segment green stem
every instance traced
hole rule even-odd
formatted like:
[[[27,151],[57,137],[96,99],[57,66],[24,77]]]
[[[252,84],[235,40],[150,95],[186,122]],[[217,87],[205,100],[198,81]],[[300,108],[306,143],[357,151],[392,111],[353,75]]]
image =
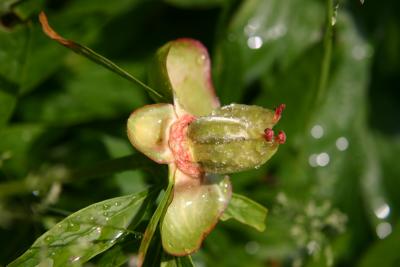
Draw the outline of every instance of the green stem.
[[[323,56],[321,66],[321,70],[316,97],[315,100],[315,104],[318,108],[322,103],[327,89],[327,85],[331,63],[332,51],[333,23],[332,24],[334,14],[333,9],[333,0],[327,0],[326,3],[327,12],[326,13],[327,17],[326,18],[326,31],[324,36],[323,45]]]
[[[308,114],[305,120],[304,131],[304,135],[307,135],[313,121],[315,115],[316,115],[315,111],[320,109],[326,94],[329,75],[332,55],[332,47],[333,27],[332,23],[333,15],[333,0],[326,0],[326,27],[323,42],[322,57],[319,78],[317,86],[316,91],[310,102],[310,106],[313,107]]]
[[[138,84],[153,94],[158,98],[165,99],[165,97],[152,88],[133,76],[110,60],[102,56],[89,48],[74,42],[72,42],[68,45],[63,45],[69,48],[76,53],[82,55],[95,63],[100,65],[115,73],[129,81],[133,82]]]
[[[174,179],[176,168],[170,165],[169,170],[169,174],[168,185],[162,198],[156,210],[151,218],[143,236],[142,242],[141,242],[138,254],[138,267],[140,267],[143,265],[147,251],[149,247],[154,234],[157,228],[159,222],[163,217],[171,201],[172,201],[174,184]]]
[[[47,36],[56,41],[62,45],[70,49],[76,53],[84,56],[94,62],[108,69],[126,79],[130,81],[138,84],[147,90],[155,96],[161,100],[161,99],[165,100],[165,97],[158,92],[141,81],[133,76],[110,60],[102,56],[91,49],[85,46],[70,40],[65,39],[52,29],[48,22],[47,17],[43,11],[39,15],[39,20],[42,26],[42,30]]]

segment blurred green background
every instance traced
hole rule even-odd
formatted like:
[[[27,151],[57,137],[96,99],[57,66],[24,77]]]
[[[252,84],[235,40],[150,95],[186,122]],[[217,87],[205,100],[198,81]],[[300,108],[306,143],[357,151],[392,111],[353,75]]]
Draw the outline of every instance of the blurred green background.
[[[283,102],[287,107],[277,128],[285,130],[288,140],[269,163],[258,170],[232,175],[234,191],[254,199],[268,207],[267,229],[263,234],[234,222],[221,222],[206,240],[201,250],[193,256],[196,266],[361,266],[400,266],[400,225],[399,220],[400,190],[400,120],[400,29],[399,2],[394,0],[372,1],[343,0],[335,3],[332,61],[326,89],[318,86],[324,52],[323,39],[325,28],[326,2],[321,0],[167,0],[163,1],[143,0],[0,0],[0,266],[4,266],[22,253],[46,230],[68,214],[95,202],[108,198],[140,191],[152,184],[166,180],[166,175],[142,170],[131,170],[90,179],[79,179],[64,183],[58,182],[66,172],[93,166],[103,161],[132,154],[134,150],[127,139],[125,125],[131,110],[152,102],[144,90],[46,38],[39,27],[37,16],[40,10],[45,9],[53,26],[66,37],[86,45],[117,63],[142,80],[146,81],[149,61],[158,47],[175,38],[188,37],[199,39],[208,47],[212,61],[214,83],[222,104],[237,103],[254,104],[272,108]],[[136,253],[139,238],[131,238],[117,256],[127,259]],[[87,266],[96,266],[104,260],[104,255],[99,255]]]

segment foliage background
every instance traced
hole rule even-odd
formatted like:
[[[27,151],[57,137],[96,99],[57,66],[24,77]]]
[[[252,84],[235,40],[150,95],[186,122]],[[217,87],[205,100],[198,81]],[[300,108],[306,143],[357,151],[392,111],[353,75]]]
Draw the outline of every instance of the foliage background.
[[[233,175],[232,179],[235,192],[250,196],[270,209],[266,230],[263,234],[234,222],[221,222],[206,240],[201,250],[193,256],[197,266],[399,266],[400,262],[398,251],[400,242],[399,207],[400,169],[397,157],[400,151],[399,125],[400,30],[399,5],[397,1],[367,1],[363,4],[354,0],[335,2],[336,9],[331,70],[326,88],[318,86],[324,49],[322,38],[325,28],[326,2],[321,0],[168,0],[164,1],[134,0],[107,1],[103,0],[1,0],[0,8],[0,265],[5,265],[21,254],[46,230],[69,213],[104,199],[140,191],[152,184],[165,182],[167,175],[147,170],[131,170],[93,178],[87,177],[63,183],[57,181],[68,171],[94,166],[100,162],[134,153],[125,133],[126,120],[132,110],[152,101],[143,90],[49,40],[43,35],[37,21],[37,14],[42,9],[46,10],[54,27],[65,36],[85,44],[121,65],[139,78],[145,81],[149,61],[156,49],[168,41],[180,37],[191,37],[201,40],[208,48],[211,54],[215,87],[222,103],[227,104],[234,102],[272,107],[286,102],[287,108],[279,125],[287,133],[288,141],[268,164],[257,170]],[[118,257],[129,259],[135,252],[141,239],[139,234],[117,245],[122,248]],[[103,264],[105,255],[98,255],[91,263],[96,266]]]

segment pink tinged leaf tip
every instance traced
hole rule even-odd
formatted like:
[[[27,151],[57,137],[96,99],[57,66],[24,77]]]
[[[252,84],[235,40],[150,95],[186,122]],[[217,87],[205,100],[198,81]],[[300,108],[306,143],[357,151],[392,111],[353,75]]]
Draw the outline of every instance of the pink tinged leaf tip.
[[[281,104],[276,108],[275,109],[275,113],[273,118],[274,122],[278,122],[280,120],[281,116],[282,113],[286,106],[285,104]]]
[[[275,138],[275,141],[280,144],[284,144],[286,141],[286,134],[282,131],[281,130]]]
[[[270,128],[266,128],[264,131],[264,136],[265,140],[269,142],[273,140],[274,136],[274,131]]]

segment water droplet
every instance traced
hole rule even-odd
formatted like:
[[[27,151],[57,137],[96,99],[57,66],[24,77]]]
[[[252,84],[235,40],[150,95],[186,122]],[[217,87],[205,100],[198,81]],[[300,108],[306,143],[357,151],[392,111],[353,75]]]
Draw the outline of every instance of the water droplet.
[[[103,212],[103,216],[108,217],[110,215],[109,212]]]
[[[95,230],[97,234],[101,234],[102,230],[102,229],[99,225],[98,228],[97,226]]]
[[[104,209],[102,210],[107,210],[111,207],[110,206],[109,204],[103,204],[102,208]]]
[[[380,219],[384,219],[388,217],[391,211],[389,205],[387,203],[383,203],[383,204],[379,206],[379,207],[374,210],[376,216]]]
[[[37,197],[40,195],[40,191],[39,190],[35,190],[31,192],[33,193],[32,194]]]
[[[120,238],[124,233],[123,231],[118,231],[114,237],[115,240]]]
[[[44,238],[46,239],[44,239],[47,244],[49,244],[53,242],[54,241],[54,237],[55,236],[49,235]]]
[[[185,208],[192,205],[193,203],[193,201],[186,201],[184,205]]]
[[[80,229],[80,225],[74,222],[69,222],[67,226],[67,229],[66,230],[71,232],[78,231]]]
[[[336,24],[337,20],[337,16],[338,12],[339,4],[337,4],[334,9],[333,15],[331,21],[332,26],[334,26]]]
[[[311,135],[316,139],[320,139],[324,134],[324,130],[322,126],[320,125],[314,125],[311,130]]]
[[[263,41],[261,37],[259,36],[252,36],[248,38],[247,43],[248,47],[251,49],[256,49],[254,50],[261,48],[263,44]]]
[[[330,160],[329,154],[325,152],[322,153],[321,153],[316,157],[316,161],[319,166],[323,167],[328,165]]]
[[[390,235],[392,232],[392,227],[390,223],[386,222],[381,222],[383,223],[378,224],[376,228],[376,232],[378,237],[381,239],[383,239]]]
[[[206,59],[207,58],[206,55],[203,54],[201,55],[197,58],[197,64],[200,65],[204,64],[204,62]]]
[[[73,256],[69,258],[69,261],[72,263],[79,261],[81,257],[79,256]]]
[[[122,203],[118,201],[113,204],[116,206],[120,206],[121,204]]]
[[[347,149],[349,145],[349,143],[346,137],[339,137],[336,141],[336,146],[339,151],[343,151],[347,150]]]

